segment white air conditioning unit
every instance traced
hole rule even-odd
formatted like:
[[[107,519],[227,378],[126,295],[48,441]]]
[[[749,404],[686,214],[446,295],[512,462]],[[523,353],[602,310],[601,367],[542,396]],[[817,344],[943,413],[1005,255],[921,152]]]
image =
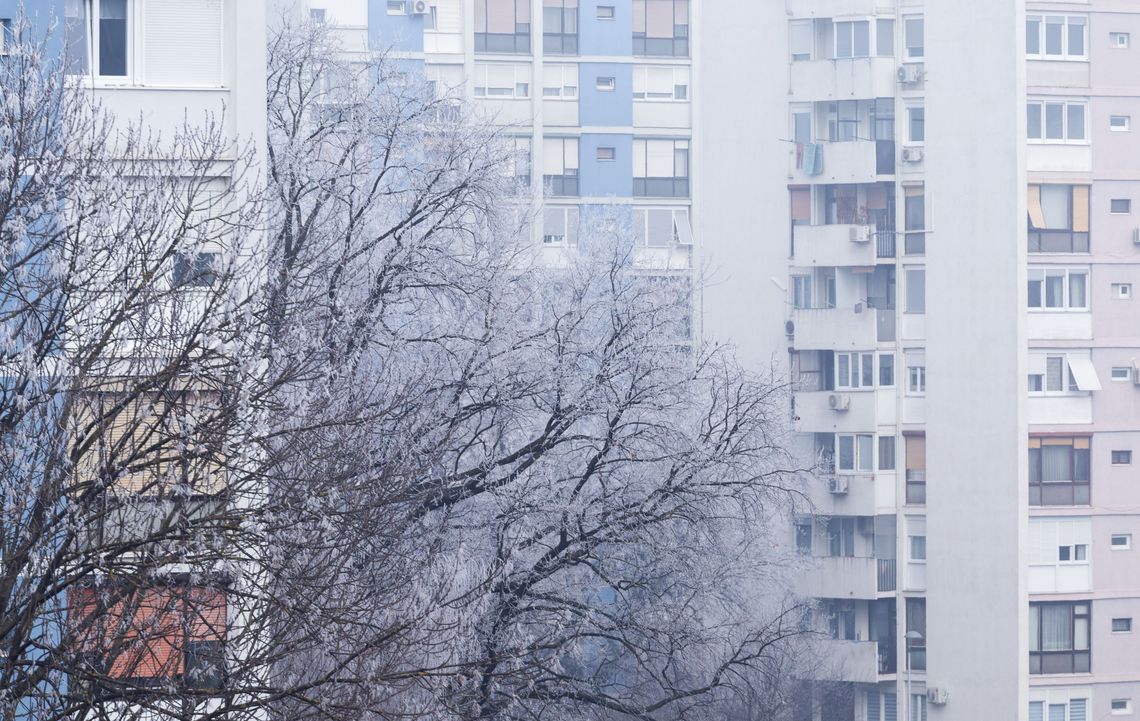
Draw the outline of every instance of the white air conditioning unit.
[[[870,226],[852,226],[850,229],[850,241],[853,242],[863,243],[871,241],[872,229]]]
[[[849,485],[849,479],[841,476],[831,477],[828,480],[828,486],[830,494],[839,495],[844,495],[848,493]]]
[[[847,394],[830,394],[828,402],[831,409],[835,411],[847,411],[850,406],[850,396]]]
[[[902,161],[906,163],[920,163],[923,159],[923,149],[918,147],[904,147],[902,153]]]
[[[425,15],[429,13],[430,8],[427,0],[411,0],[409,3],[409,13],[413,15]]]
[[[949,694],[946,689],[938,688],[929,688],[927,691],[927,697],[930,704],[940,706],[947,705],[949,698]]]
[[[897,79],[900,84],[914,84],[920,82],[923,76],[923,69],[921,64],[907,64],[899,67],[897,73]]]

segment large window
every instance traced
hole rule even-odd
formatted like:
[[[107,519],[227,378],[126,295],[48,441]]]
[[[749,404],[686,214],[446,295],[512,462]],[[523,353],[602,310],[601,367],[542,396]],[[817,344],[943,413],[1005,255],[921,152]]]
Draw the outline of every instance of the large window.
[[[662,56],[685,57],[689,56],[689,0],[632,0],[633,20],[633,54],[643,56]]]
[[[874,353],[854,353],[838,352],[835,357],[836,379],[836,389],[847,389],[870,388],[874,386]]]
[[[638,197],[689,197],[689,141],[678,139],[634,139],[633,144],[633,196]]]
[[[906,633],[917,632],[921,637],[906,640],[907,646],[907,662],[912,670],[926,670],[926,645],[925,641],[926,629],[926,604],[924,598],[906,598]],[[914,551],[916,545],[921,545],[921,560],[925,560],[925,536],[911,536],[911,559],[916,558]],[[920,544],[914,543],[915,539],[922,539]]]
[[[1030,603],[1029,618],[1030,674],[1087,673],[1091,671],[1090,645],[1090,604],[1086,602],[1051,602],[1047,603]]]
[[[513,63],[476,63],[474,71],[474,97],[517,98],[524,99],[530,97],[530,89],[531,69],[529,65]]]
[[[543,49],[545,53],[554,54],[578,54],[578,0],[543,0]]]
[[[1087,103],[1074,101],[1030,100],[1027,104],[1027,136],[1030,142],[1039,143],[1064,143],[1087,144]]]
[[[1026,18],[1026,51],[1029,58],[1052,60],[1087,60],[1087,18],[1080,16],[1067,16],[1053,15],[1047,16],[1031,15]]]
[[[543,73],[543,98],[550,99],[575,100],[578,96],[578,85],[579,73],[577,65],[567,64],[544,64]]]
[[[1079,353],[1048,353],[1035,352],[1030,354],[1029,363],[1030,368],[1028,388],[1031,395],[1059,395],[1101,390],[1099,379],[1088,355]]]
[[[1065,506],[1090,505],[1090,437],[1034,437],[1029,439],[1029,504],[1036,506]]]
[[[1089,185],[1050,184],[1028,185],[1028,252],[1084,253],[1089,251]]]
[[[531,28],[530,0],[475,0],[475,51],[483,53],[517,53],[526,54],[531,52],[530,36]]]
[[[636,65],[633,69],[633,99],[657,102],[684,102],[689,100],[690,72],[689,67],[681,66]]]
[[[1030,268],[1028,272],[1028,306],[1031,311],[1073,311],[1084,312],[1089,309],[1088,298],[1088,269],[1042,268]]]
[[[543,150],[543,181],[550,194],[556,196],[577,196],[579,192],[579,140],[575,138],[553,138],[549,137],[544,139]]]
[[[834,55],[836,59],[859,58],[870,57],[870,21],[862,20],[860,21],[842,21],[834,23],[835,43],[835,51]]]
[[[925,199],[924,185],[904,186],[904,226],[905,230],[904,243],[904,253],[908,255],[925,255],[926,226]]]
[[[1067,702],[1053,701],[1030,701],[1029,706],[1029,712],[1028,721],[1088,721],[1088,699],[1080,698],[1070,698]]]
[[[835,517],[829,519],[827,525],[828,546],[829,556],[834,557],[855,557],[855,535],[856,519],[851,517]]]
[[[650,208],[639,208],[633,210],[633,230],[635,242],[638,246],[659,247],[670,247],[676,245],[690,245],[693,241],[688,209]]]
[[[873,462],[874,444],[872,434],[838,434],[837,439],[837,471],[851,473],[872,473],[874,468]]]
[[[904,271],[905,285],[905,313],[925,314],[925,267],[905,267]]]
[[[569,206],[567,207],[546,207],[543,211],[543,243],[547,245],[577,245],[580,214],[578,206]]]
[[[920,16],[918,17],[910,17],[904,18],[904,39],[907,59],[915,60],[924,58],[924,18]]]

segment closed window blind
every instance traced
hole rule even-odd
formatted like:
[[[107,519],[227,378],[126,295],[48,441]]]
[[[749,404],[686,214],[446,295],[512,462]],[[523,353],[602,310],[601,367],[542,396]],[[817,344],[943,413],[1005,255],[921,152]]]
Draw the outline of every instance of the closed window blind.
[[[217,86],[222,85],[223,11],[222,0],[197,0],[191,3],[184,0],[149,0],[144,6],[144,48],[145,80],[148,85]]]
[[[1031,702],[1029,705],[1029,712],[1028,721],[1044,721],[1044,702]]]
[[[1086,708],[1086,699],[1072,699],[1069,703],[1069,721],[1087,721]]]

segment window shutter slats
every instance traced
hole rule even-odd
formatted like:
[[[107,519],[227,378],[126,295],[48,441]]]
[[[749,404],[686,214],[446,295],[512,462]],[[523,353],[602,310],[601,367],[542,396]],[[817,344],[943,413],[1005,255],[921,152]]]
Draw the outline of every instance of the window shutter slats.
[[[152,85],[198,86],[218,86],[222,84],[222,0],[149,0],[145,5],[144,40],[145,82]]]

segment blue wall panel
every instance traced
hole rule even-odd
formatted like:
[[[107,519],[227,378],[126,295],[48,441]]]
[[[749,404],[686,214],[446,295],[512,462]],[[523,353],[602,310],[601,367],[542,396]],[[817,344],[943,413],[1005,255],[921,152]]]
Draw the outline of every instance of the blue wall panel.
[[[579,68],[579,105],[580,125],[585,126],[632,126],[632,65],[625,63],[580,63]],[[616,80],[614,90],[609,91],[598,90],[597,81],[599,77],[612,77]]]
[[[369,0],[368,9],[369,40],[370,48],[375,51],[381,51],[389,49],[406,52],[422,52],[424,48],[424,16],[407,14],[389,15],[387,9],[387,0]]]
[[[627,198],[632,196],[632,135],[604,134],[582,134],[580,141],[580,195],[584,197],[618,197]],[[615,152],[614,161],[598,160],[598,147],[613,147]]]
[[[632,52],[632,9],[630,0],[581,0],[579,12],[579,53],[585,55],[630,56]],[[615,7],[615,16],[614,20],[602,20],[597,17],[597,8],[598,4]]]

